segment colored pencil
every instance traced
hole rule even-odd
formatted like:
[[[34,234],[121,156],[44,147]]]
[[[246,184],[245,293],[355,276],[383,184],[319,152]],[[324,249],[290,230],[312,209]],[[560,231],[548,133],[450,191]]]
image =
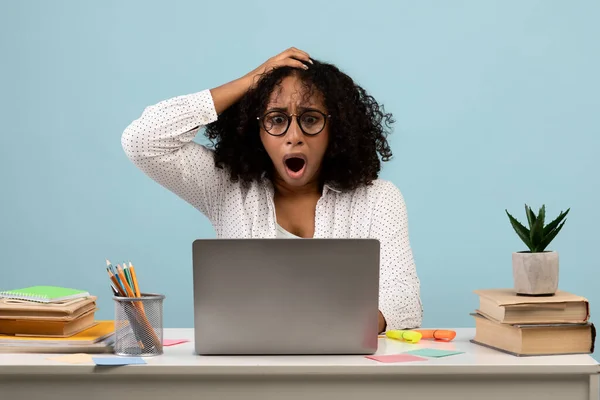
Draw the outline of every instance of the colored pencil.
[[[107,258],[106,261],[107,270],[110,270],[112,273],[113,269],[112,268],[112,264]]]
[[[131,287],[135,297],[137,297],[136,292],[135,294],[134,286],[132,281],[131,274],[128,267],[127,268],[127,264],[125,262],[121,265],[123,265],[123,270],[128,283],[130,287]]]
[[[119,286],[117,286],[121,289],[122,297],[128,297],[126,292],[125,287],[118,273],[114,272],[112,272],[112,273],[116,280]]]
[[[116,271],[115,271],[113,266],[111,262],[107,259],[106,261],[107,267],[114,275],[116,275]]]
[[[110,279],[112,283],[112,285],[117,293],[116,295],[120,296],[124,296],[124,292],[123,292],[121,287],[115,275],[111,272],[109,268],[107,268],[107,271]]]
[[[126,293],[128,297],[135,297],[135,296],[131,288],[127,282],[124,272],[122,267],[118,264],[117,267],[117,272],[120,278]]]
[[[141,297],[140,289],[139,288],[137,279],[134,267],[130,261],[129,264],[129,270],[132,276],[133,283],[135,292],[137,296],[137,297]]]
[[[127,269],[131,277],[132,283],[131,287],[133,292],[134,292],[135,297],[142,297],[139,288],[137,281],[137,277],[136,277],[134,268],[131,262],[129,262],[129,266]],[[144,307],[143,302],[139,302],[139,303],[141,310],[145,312],[145,308]]]

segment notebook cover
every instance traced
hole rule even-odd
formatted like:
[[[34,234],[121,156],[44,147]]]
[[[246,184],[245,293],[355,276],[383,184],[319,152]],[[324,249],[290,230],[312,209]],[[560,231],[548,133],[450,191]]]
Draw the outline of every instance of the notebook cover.
[[[539,357],[557,355],[571,355],[586,354],[590,354],[594,351],[589,352],[575,353],[559,353],[551,354],[547,353],[543,354],[528,354],[516,353],[503,349],[499,348],[483,343],[479,342],[474,339],[471,339],[470,342],[474,344],[489,348],[503,353],[512,355],[518,357]]]
[[[589,302],[586,298],[565,291],[557,290],[555,294],[551,296],[525,296],[517,295],[513,289],[479,289],[474,291],[474,293],[480,296],[488,298],[494,301],[498,306],[533,305],[549,305],[570,302]]]
[[[510,322],[500,321],[494,318],[488,314],[484,312],[479,309],[475,309],[476,313],[484,317],[489,320],[493,321],[500,324],[509,325],[526,328],[529,327],[547,326],[564,325],[587,325],[589,322],[589,320],[584,321],[570,322],[565,321],[557,322],[544,323],[534,322],[522,322],[516,323]]]
[[[50,302],[83,297],[90,296],[87,291],[77,289],[54,286],[49,286],[40,285],[36,286],[32,286],[18,289],[3,291],[0,292],[0,297],[6,298],[17,299],[46,303]]]
[[[108,321],[97,321],[98,323],[92,327],[70,337],[50,337],[28,336],[0,335],[0,345],[28,345],[31,343],[52,345],[75,344],[92,344],[101,341],[114,334],[114,321],[110,320]]]
[[[503,323],[496,320],[487,316],[483,313],[478,310],[477,309],[475,313],[470,313],[471,316],[478,318],[483,318],[492,322],[499,325],[513,326],[513,327],[521,329],[527,329],[546,328],[550,327],[573,326],[587,326],[594,325],[590,322],[566,323],[561,322],[559,323],[529,323],[525,324],[521,323]]]

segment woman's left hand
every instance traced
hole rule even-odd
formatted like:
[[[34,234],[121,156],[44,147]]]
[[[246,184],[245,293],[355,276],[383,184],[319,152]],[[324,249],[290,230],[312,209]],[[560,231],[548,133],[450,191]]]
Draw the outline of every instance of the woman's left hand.
[[[386,322],[384,317],[380,310],[378,313],[378,332],[381,333],[385,330],[386,326]]]

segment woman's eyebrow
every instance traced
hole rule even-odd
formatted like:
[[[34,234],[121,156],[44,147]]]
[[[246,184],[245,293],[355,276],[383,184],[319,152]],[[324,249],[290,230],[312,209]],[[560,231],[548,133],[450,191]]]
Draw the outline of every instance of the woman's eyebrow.
[[[300,111],[307,111],[307,110],[311,111],[315,110],[316,111],[322,111],[320,107],[312,105],[308,105],[310,106],[299,106],[298,109]]]
[[[267,111],[288,111],[288,107],[273,106],[271,107],[267,107]]]
[[[297,108],[298,112],[309,111],[317,111],[324,112],[322,109],[316,106],[312,105],[308,105],[304,106],[298,106]],[[289,108],[286,106],[270,106],[272,107],[267,107],[266,112],[278,111],[283,112],[288,112]]]

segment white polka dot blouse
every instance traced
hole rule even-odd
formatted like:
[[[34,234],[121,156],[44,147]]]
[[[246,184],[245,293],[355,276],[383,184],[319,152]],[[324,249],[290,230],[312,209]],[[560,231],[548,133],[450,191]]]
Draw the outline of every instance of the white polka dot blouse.
[[[213,150],[193,141],[200,129],[218,118],[210,91],[204,90],[199,92],[167,99],[145,108],[141,116],[130,124],[123,132],[121,142],[126,155],[138,168],[155,181],[192,205],[209,219],[218,238],[277,238],[277,224],[273,199],[273,187],[269,181],[255,182],[249,185],[231,181],[226,171],[214,165]],[[374,238],[380,240],[380,274],[379,309],[386,320],[388,330],[416,328],[421,325],[423,312],[420,297],[420,286],[409,241],[406,206],[400,191],[390,182],[378,179],[369,186],[360,187],[351,191],[341,191],[326,185],[316,208],[314,238]]]

